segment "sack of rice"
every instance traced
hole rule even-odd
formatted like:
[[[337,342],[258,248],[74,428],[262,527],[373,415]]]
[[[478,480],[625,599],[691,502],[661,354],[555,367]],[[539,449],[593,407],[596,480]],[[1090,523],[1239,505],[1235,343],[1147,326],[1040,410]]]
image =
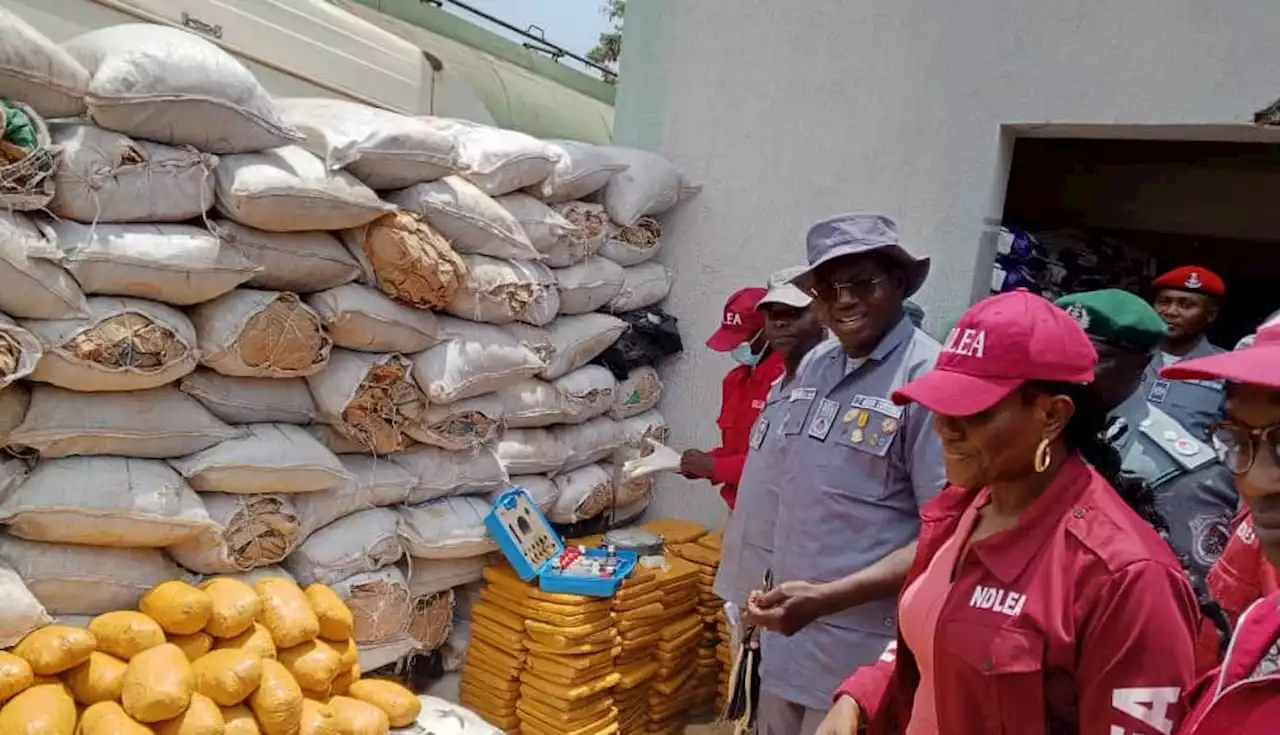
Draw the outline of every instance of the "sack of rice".
[[[198,370],[183,378],[179,385],[181,391],[197,400],[214,415],[230,424],[279,423],[303,425],[310,424],[319,412],[304,378],[252,378],[224,376],[209,370]]]
[[[481,580],[484,567],[493,561],[485,555],[466,558],[444,559],[420,559],[414,561],[409,570],[408,583],[411,594],[415,599],[431,595]]]
[[[58,217],[88,223],[133,222],[180,222],[201,216],[213,205],[216,157],[187,148],[176,148],[146,141],[136,141],[126,136],[81,122],[63,122],[50,125],[52,142],[62,148],[55,175],[56,189],[49,210]]]
[[[416,353],[438,344],[440,340],[436,317],[432,312],[407,306],[370,287],[351,283],[314,294],[307,298],[307,304],[318,313],[329,335],[337,346],[358,351]]]
[[[324,424],[313,424],[305,427],[308,432],[324,446],[334,453],[341,456],[352,455],[365,455],[380,456],[368,447],[353,439],[346,436],[335,427]],[[406,447],[416,444],[412,439],[405,437]]]
[[[199,497],[178,474],[161,461],[125,457],[91,456],[40,460],[25,482],[10,490],[0,502],[0,520],[8,526],[7,531],[17,537],[35,541],[129,548],[162,548],[182,541],[214,526]]]
[[[554,504],[559,495],[559,489],[551,479],[542,475],[520,475],[511,477],[508,487],[493,493],[490,497],[491,502],[496,502],[498,495],[506,490],[517,488],[522,488],[527,491],[537,506],[546,514]]]
[[[624,269],[609,259],[601,257],[591,257],[576,265],[554,271],[560,298],[560,313],[568,315],[594,312],[608,304],[620,294],[625,280]]]
[[[391,456],[390,460],[414,476],[414,480],[407,503],[415,504],[452,495],[486,493],[505,484],[507,476],[493,451],[485,447],[479,447],[469,452],[451,452],[428,446],[418,446]]]
[[[219,219],[213,223],[213,230],[223,242],[231,246],[261,269],[244,285],[253,288],[293,292],[302,294],[315,292],[337,287],[355,280],[361,275],[360,265],[335,235],[325,231],[269,232],[248,227],[227,219]]]
[[[627,169],[616,172],[610,179],[605,189],[603,200],[610,219],[616,224],[622,226],[633,225],[641,216],[662,214],[678,203],[683,183],[681,174],[678,169],[663,157],[647,151],[617,147],[606,147],[606,154],[618,161],[627,165]]]
[[[0,648],[10,648],[26,637],[32,632],[52,622],[52,618],[40,602],[23,582],[19,574],[4,561],[0,561]]]
[[[66,219],[50,223],[57,245],[65,257],[64,264],[86,293],[137,297],[179,306],[188,306],[219,297],[252,278],[259,268],[204,227],[181,224],[149,224],[145,223],[84,225]]]
[[[530,188],[530,192],[546,202],[566,202],[585,198],[604,187],[615,173],[626,170],[629,165],[609,154],[609,149],[577,141],[556,139],[543,141],[551,150],[556,163],[550,175],[539,184]]]
[[[318,315],[294,293],[238,289],[191,310],[191,318],[197,332],[202,364],[226,376],[286,378],[310,376],[323,370],[328,363],[332,342],[324,332]]]
[[[66,686],[54,680],[37,684],[17,695],[0,710],[0,732],[15,735],[71,735],[76,728],[77,712],[75,703]],[[135,734],[121,729],[113,729],[109,732],[131,735]],[[90,731],[85,730],[85,735],[90,735]]]
[[[409,586],[404,574],[398,566],[391,566],[372,572],[359,573],[332,585],[333,590],[345,601],[354,618],[353,637],[361,648],[389,641],[407,632],[411,613]]]
[[[673,274],[660,263],[650,262],[624,269],[624,282],[621,290],[604,308],[613,313],[624,313],[648,308],[655,305],[667,297],[673,283]]]
[[[392,210],[392,206],[379,199],[375,192],[344,171],[329,171],[321,160],[299,146],[286,146],[268,151],[222,156],[216,169],[216,198],[218,210],[230,219],[250,227],[271,232],[288,232],[347,229],[361,226]]]
[[[455,251],[466,254],[481,254],[504,259],[536,259],[540,256],[515,217],[499,203],[466,180],[456,176],[450,176],[439,180],[415,185],[405,189],[385,194],[387,200],[401,209],[424,218],[431,226],[448,240]]]
[[[162,582],[183,577],[183,573],[162,551],[155,549],[127,549],[37,542],[0,534],[0,557],[16,571],[31,592],[52,615],[98,615],[109,611],[133,609],[149,589]]]
[[[70,54],[8,9],[0,8],[0,98],[21,100],[32,106],[40,115],[50,118],[78,116],[85,111],[84,96],[89,83],[89,73]]]
[[[480,124],[460,119],[433,118],[431,124],[457,141],[461,175],[490,196],[499,196],[540,183],[555,169],[555,152],[540,140],[524,133]]]
[[[286,559],[284,565],[301,586],[315,583],[332,584],[358,573],[373,571],[397,562],[403,555],[403,548],[397,534],[397,517],[395,512],[387,508],[369,508],[341,518],[317,530]]]
[[[174,381],[193,371],[197,365],[196,332],[189,319],[180,311],[164,304],[125,297],[94,296],[87,299],[87,316],[61,320],[28,320],[24,323],[46,348],[30,379],[82,392],[139,390],[158,387]],[[4,323],[0,320],[0,358],[4,357],[6,342],[13,344],[15,339],[4,331]],[[4,361],[0,360],[0,373],[4,373]]]
[[[553,381],[552,385],[561,393],[565,400],[562,422],[568,424],[579,424],[607,413],[614,403],[617,386],[617,382],[606,368],[595,365],[588,365]]]
[[[350,101],[324,98],[286,98],[276,100],[277,109],[284,120],[307,136],[302,145],[324,160],[330,169],[344,169],[373,189],[381,190],[398,189],[452,174],[460,168],[455,140],[428,121]]]
[[[511,476],[545,474],[558,471],[571,456],[571,449],[556,438],[551,429],[535,428],[526,429],[508,429],[503,435],[496,448],[497,457],[504,470]]]
[[[530,350],[501,328],[495,326],[442,317],[438,321],[444,342],[414,356],[414,377],[418,386],[424,391],[430,404],[448,404],[462,399],[491,393],[516,380],[537,375],[546,365]]]
[[[216,530],[205,532],[167,548],[168,554],[186,568],[201,574],[231,574],[279,563],[297,546],[298,518],[286,494],[244,495],[205,493],[201,497],[211,518],[217,525]]]
[[[497,543],[491,538],[485,526],[485,519],[492,508],[486,498],[469,496],[443,498],[418,505],[397,507],[395,511],[399,517],[399,532],[407,553],[413,558],[438,559],[465,558],[487,554],[498,549]]]
[[[664,387],[656,370],[648,366],[642,366],[631,370],[626,378],[618,383],[614,403],[609,412],[610,418],[620,421],[637,416],[656,407],[661,398]]]
[[[552,249],[543,252],[545,264],[553,268],[559,268],[571,266],[597,254],[608,233],[609,221],[602,205],[588,202],[575,201],[552,205],[551,209],[570,223],[573,229],[565,233]]]
[[[302,493],[326,490],[336,487],[351,479],[337,457],[302,428],[296,425],[263,423],[245,425],[246,435],[241,438],[230,439],[210,448],[183,458],[170,460],[170,464],[183,475],[195,490],[204,493],[254,494],[271,492],[282,493]]]
[[[44,458],[101,454],[162,459],[192,454],[228,439],[244,436],[243,430],[223,423],[197,402],[171,386],[124,393],[81,393],[38,384],[33,388],[30,404],[23,423],[10,434],[9,442],[37,449]]]
[[[600,255],[622,266],[632,266],[641,264],[655,257],[661,248],[662,225],[653,217],[641,217],[634,225],[622,227],[611,226],[608,234],[599,251]]]
[[[425,444],[455,452],[467,451],[490,443],[499,436],[504,426],[505,404],[498,394],[488,394],[440,406],[429,406],[418,422],[404,426],[404,431],[415,440]]]
[[[517,321],[543,326],[553,320],[560,309],[560,298],[555,277],[551,270],[536,261],[506,261],[479,255],[468,255],[463,257],[470,273],[470,280],[445,308],[450,314],[471,321],[502,325]]]
[[[85,298],[79,284],[60,264],[64,257],[53,240],[52,230],[43,230],[24,214],[0,208],[0,311],[16,318],[49,319],[66,319],[86,313]]]
[[[552,267],[563,267],[549,261],[572,259],[572,238],[582,234],[578,228],[546,204],[525,193],[512,193],[494,200],[515,219],[533,247],[545,260],[545,264]]]
[[[556,441],[568,448],[568,457],[561,467],[561,471],[569,471],[607,458],[623,444],[624,437],[620,423],[601,415],[578,425],[568,425],[555,427],[551,430]]]
[[[541,328],[520,324],[509,325],[508,329],[522,342],[547,363],[547,367],[539,376],[549,380],[556,379],[586,365],[616,341],[627,329],[627,322],[607,314],[592,313],[575,315],[563,315],[545,327]]]
[[[383,215],[367,225],[340,233],[345,246],[361,265],[364,283],[375,286],[387,295],[420,309],[441,308],[450,302],[469,277],[466,265],[447,240],[419,218],[404,212]]]
[[[499,402],[505,426],[509,429],[544,428],[562,422],[565,416],[566,408],[564,396],[548,382],[534,378],[525,378],[503,388],[496,393],[474,400],[493,399]]]
[[[408,635],[417,642],[421,652],[432,652],[444,645],[452,628],[454,613],[454,595],[452,589],[413,598]]]
[[[302,137],[280,121],[270,97],[251,72],[226,51],[197,35],[166,26],[133,22],[102,28],[72,39],[62,45],[91,74],[86,96],[90,116],[102,127],[136,137],[174,145],[187,145],[216,154],[262,150],[289,143]]]
[[[560,492],[555,503],[546,517],[554,523],[567,524],[580,522],[598,515],[613,505],[614,491],[613,474],[603,466],[598,464],[589,464],[553,478]]]
[[[321,420],[335,427],[342,433],[377,454],[396,452],[406,447],[403,429],[419,420],[427,403],[411,378],[412,363],[398,353],[380,354],[335,350],[327,370],[308,378],[308,384],[321,412]]]
[[[322,528],[358,511],[405,503],[418,478],[387,459],[355,455],[343,455],[339,459],[351,478],[333,489],[297,495],[291,498],[298,517],[298,537],[305,540]]]

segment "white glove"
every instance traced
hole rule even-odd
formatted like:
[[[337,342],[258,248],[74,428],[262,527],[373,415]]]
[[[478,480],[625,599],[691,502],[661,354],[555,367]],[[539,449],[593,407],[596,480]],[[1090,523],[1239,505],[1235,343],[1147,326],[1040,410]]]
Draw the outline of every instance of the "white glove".
[[[661,472],[674,472],[679,470],[681,463],[681,454],[675,450],[652,439],[645,439],[646,443],[653,449],[652,453],[644,457],[624,463],[622,470],[622,479],[627,482]]]

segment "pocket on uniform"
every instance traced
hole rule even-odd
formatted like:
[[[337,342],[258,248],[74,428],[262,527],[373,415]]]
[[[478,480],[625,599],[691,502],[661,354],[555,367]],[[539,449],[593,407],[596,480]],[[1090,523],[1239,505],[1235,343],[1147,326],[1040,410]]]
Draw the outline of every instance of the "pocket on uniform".
[[[940,622],[936,645],[944,648],[970,668],[973,685],[966,688],[965,697],[980,697],[991,705],[990,732],[1024,735],[1040,735],[1045,733],[1046,721],[1044,654],[1044,639],[1039,633],[1008,627],[997,627],[959,621]]]
[[[781,433],[786,436],[796,435],[805,430],[811,410],[816,401],[812,396],[808,398],[796,398],[788,401],[780,429]]]

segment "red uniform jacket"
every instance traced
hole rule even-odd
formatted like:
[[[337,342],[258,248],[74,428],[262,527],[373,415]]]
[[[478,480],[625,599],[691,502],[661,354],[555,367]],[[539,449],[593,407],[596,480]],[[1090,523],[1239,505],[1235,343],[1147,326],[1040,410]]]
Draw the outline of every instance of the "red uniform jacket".
[[[779,353],[772,352],[753,369],[740,365],[729,372],[723,380],[721,409],[717,422],[722,438],[721,446],[708,452],[714,460],[711,483],[722,486],[719,493],[732,510],[735,503],[737,488],[749,448],[751,430],[762,408],[771,386],[785,373],[785,365]]]
[[[1178,732],[1182,735],[1271,735],[1280,731],[1280,670],[1272,664],[1259,671],[1259,663],[1280,641],[1280,593],[1273,593],[1268,597],[1258,600],[1243,613],[1234,633],[1226,659],[1218,671],[1204,678],[1188,696],[1194,707]]]
[[[1253,530],[1252,519],[1246,508],[1237,519],[1236,529],[1219,560],[1212,566],[1205,579],[1211,596],[1221,605],[1233,624],[1257,600],[1280,590],[1280,575],[1265,559]]]
[[[1177,723],[1179,693],[1195,679],[1193,633],[1199,620],[1195,597],[1169,547],[1083,459],[1071,457],[1043,495],[1024,512],[1016,527],[974,542],[955,572],[955,581],[941,611],[936,638],[934,680],[938,720],[949,733],[1018,733],[1022,735],[1169,735]],[[872,735],[902,734],[908,722],[920,674],[911,651],[898,638],[876,665],[859,669],[836,692],[856,698]],[[971,502],[988,503],[989,494],[950,486],[922,510],[918,549],[907,584],[924,571]]]

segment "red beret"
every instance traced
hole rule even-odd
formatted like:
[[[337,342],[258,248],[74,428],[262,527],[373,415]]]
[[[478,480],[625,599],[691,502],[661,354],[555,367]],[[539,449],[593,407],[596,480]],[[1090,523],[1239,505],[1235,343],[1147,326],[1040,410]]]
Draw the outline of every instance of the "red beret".
[[[1219,298],[1225,297],[1226,287],[1222,278],[1213,272],[1201,266],[1189,265],[1173,269],[1159,276],[1151,284],[1156,289],[1167,288],[1205,294]]]

